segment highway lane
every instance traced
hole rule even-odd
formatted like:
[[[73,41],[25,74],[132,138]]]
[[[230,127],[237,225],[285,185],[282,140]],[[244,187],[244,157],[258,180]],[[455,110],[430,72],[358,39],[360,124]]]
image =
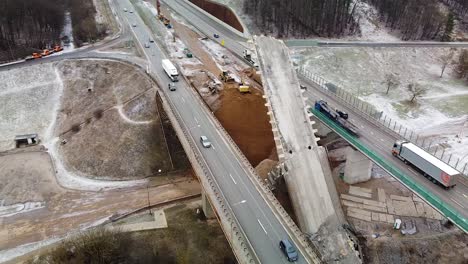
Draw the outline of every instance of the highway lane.
[[[293,39],[289,40],[285,40],[286,45],[290,48],[296,48],[319,47],[384,47],[410,47],[429,48],[433,47],[444,48],[464,48],[468,47],[468,42],[446,42],[424,41],[409,41],[387,42],[380,42],[358,41],[325,41],[321,39]]]
[[[225,27],[225,26],[218,23],[213,23],[213,21],[204,14],[198,10],[194,8],[184,0],[163,0],[164,3],[173,10],[182,16],[201,32],[214,41],[220,44],[223,39],[225,42],[225,47],[232,51],[237,55],[242,56],[242,53],[248,46],[246,42],[249,39],[241,37]],[[220,38],[214,38],[213,34],[218,33]]]
[[[395,141],[400,138],[393,133],[388,132],[380,126],[363,118],[353,109],[342,103],[337,101],[335,97],[331,96],[320,88],[317,87],[312,83],[304,79],[302,83],[308,87],[316,87],[307,89],[305,93],[308,98],[307,102],[310,106],[314,105],[315,100],[322,99],[328,102],[334,108],[338,108],[348,112],[350,121],[358,127],[360,135],[359,140],[363,143],[370,149],[386,159],[387,162],[399,169],[404,173],[413,178],[414,181],[428,189],[446,203],[450,205],[466,218],[468,218],[468,187],[459,181],[453,189],[447,190],[431,182],[408,165],[396,158],[391,153],[391,149]]]
[[[287,231],[273,213],[252,182],[243,166],[236,155],[227,143],[214,123],[209,119],[202,103],[197,99],[197,95],[184,79],[176,83],[177,90],[171,93],[167,88],[170,81],[161,67],[161,59],[166,57],[155,44],[151,44],[149,48],[142,48],[150,63],[150,69],[157,74],[161,85],[168,99],[174,105],[193,139],[203,156],[212,174],[221,188],[226,199],[232,208],[248,239],[262,263],[288,263],[278,247],[279,239],[289,238]],[[131,28],[142,47],[151,34],[141,18],[135,13],[124,13],[127,24],[136,24],[137,26]],[[207,136],[213,144],[212,148],[207,149],[200,147],[199,138],[203,135]],[[128,9],[133,8],[127,0],[118,0],[120,8],[126,7]],[[301,255],[298,263],[306,263],[305,258]]]
[[[322,92],[322,90],[310,83],[304,78],[300,79],[315,89],[308,89],[306,95],[314,99],[321,98],[325,98],[333,105],[343,109],[351,113],[353,121],[363,132],[361,139],[367,145],[372,147],[371,149],[386,158],[386,160],[414,179],[418,183],[430,190],[442,200],[451,206],[467,218],[468,214],[468,187],[459,182],[455,188],[447,191],[426,179],[423,175],[416,173],[414,169],[410,168],[399,160],[394,158],[390,153],[390,149],[397,137],[392,133],[390,133],[383,128],[378,126],[373,123],[366,120],[355,114],[354,110],[348,108]],[[186,16],[191,10],[176,10],[182,16],[183,16],[200,30],[206,34],[213,29],[220,30],[221,25],[206,25],[204,20],[194,15]],[[467,43],[425,43],[428,45],[467,45]],[[238,56],[242,56],[242,51],[237,48],[232,48],[228,45],[225,46]],[[224,38],[234,38],[234,33],[224,32]],[[313,102],[309,99],[308,103],[312,106]],[[416,42],[414,43],[424,45],[422,42]],[[233,42],[233,39],[227,43]],[[375,45],[380,43],[371,43]]]

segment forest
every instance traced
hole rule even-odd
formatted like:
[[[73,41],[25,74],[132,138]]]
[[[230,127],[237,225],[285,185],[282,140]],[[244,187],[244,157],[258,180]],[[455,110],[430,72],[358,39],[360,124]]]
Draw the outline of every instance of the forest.
[[[0,62],[10,61],[18,58],[22,58],[30,54],[52,46],[61,43],[60,36],[63,29],[65,18],[65,12],[68,10],[71,16],[75,46],[80,46],[85,42],[92,42],[104,36],[106,28],[104,27],[97,28],[95,18],[96,11],[92,0],[0,0]]]
[[[31,52],[35,48],[39,49],[43,47],[47,44],[57,43],[64,23],[64,5],[63,0],[0,0],[0,60],[7,58],[22,56]]]
[[[297,0],[293,1],[285,0],[252,0],[244,2],[244,11],[251,16],[259,28],[265,32],[270,32],[280,38],[287,37],[305,37],[313,35],[323,37],[337,37],[352,34],[358,30],[358,26],[353,16],[353,9],[354,5],[352,0]]]
[[[244,11],[250,15],[257,26],[261,31],[281,38],[294,37],[300,38],[309,37],[340,37],[359,33],[358,19],[355,11],[356,5],[359,1],[345,0],[252,0],[244,2]],[[399,35],[402,40],[433,40],[450,41],[452,32],[454,28],[454,15],[450,12],[444,12],[441,7],[442,2],[452,10],[458,10],[455,15],[460,16],[465,15],[468,9],[468,1],[464,0],[363,0],[376,8],[384,25]]]
[[[373,5],[380,13],[382,22],[384,22],[387,27],[400,33],[402,40],[450,40],[449,36],[453,28],[453,16],[443,13],[439,5],[439,0],[367,0],[367,2]]]

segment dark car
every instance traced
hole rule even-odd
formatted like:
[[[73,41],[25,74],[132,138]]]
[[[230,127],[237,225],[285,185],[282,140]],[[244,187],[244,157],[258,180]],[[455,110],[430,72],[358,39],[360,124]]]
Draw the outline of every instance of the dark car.
[[[280,241],[279,246],[280,248],[287,258],[289,262],[293,262],[298,260],[298,254],[296,250],[292,244],[288,239],[285,239]]]
[[[217,34],[212,35],[215,37],[213,38],[219,38],[219,35]]]
[[[336,111],[340,117],[344,119],[348,119],[348,114],[346,112],[336,109]]]

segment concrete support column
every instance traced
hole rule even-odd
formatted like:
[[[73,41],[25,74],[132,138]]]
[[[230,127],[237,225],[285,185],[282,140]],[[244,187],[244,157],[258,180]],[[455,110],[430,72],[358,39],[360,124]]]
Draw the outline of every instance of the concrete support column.
[[[215,218],[215,215],[210,203],[209,198],[206,193],[204,189],[202,189],[202,208],[204,213],[207,219],[208,218]]]

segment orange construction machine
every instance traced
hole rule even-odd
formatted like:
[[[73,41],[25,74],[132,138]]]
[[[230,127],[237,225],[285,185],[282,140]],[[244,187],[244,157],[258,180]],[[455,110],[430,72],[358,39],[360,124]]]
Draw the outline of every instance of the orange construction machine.
[[[55,47],[54,45],[54,50],[53,48],[54,52],[58,52],[63,51],[63,47],[59,46],[61,45],[56,45]]]
[[[39,53],[33,53],[32,56],[32,58],[37,59],[42,58],[42,55]]]
[[[44,57],[47,56],[51,54],[52,54],[50,50],[48,49],[44,49],[42,53],[40,54]]]

